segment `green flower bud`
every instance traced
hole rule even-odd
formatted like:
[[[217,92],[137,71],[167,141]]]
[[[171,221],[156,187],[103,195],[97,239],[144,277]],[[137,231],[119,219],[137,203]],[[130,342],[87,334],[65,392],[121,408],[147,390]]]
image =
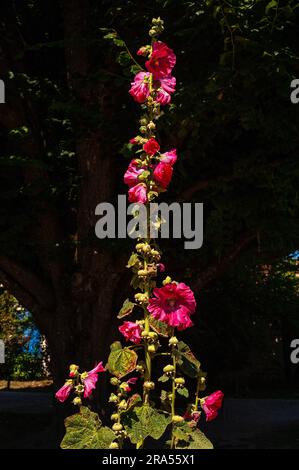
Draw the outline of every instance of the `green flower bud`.
[[[147,132],[147,130],[146,126],[141,126],[139,129],[142,134],[143,132],[143,134]]]
[[[174,423],[178,423],[184,421],[184,418],[183,417],[178,415],[174,415],[172,418],[172,422]]]
[[[155,353],[156,351],[156,346],[154,344],[150,344],[148,347],[148,352],[151,353]]]
[[[179,377],[175,379],[175,383],[179,385],[184,385],[185,383],[185,379],[183,377]]]
[[[82,401],[80,397],[75,397],[73,400],[73,404],[79,406],[82,404]]]
[[[119,380],[115,377],[112,377],[110,380],[111,385],[116,386],[119,384]]]
[[[117,403],[118,401],[118,397],[113,393],[112,393],[109,398],[109,402],[113,403]]]
[[[143,386],[145,390],[152,390],[156,387],[155,386],[154,382],[149,381],[145,381]]]
[[[169,364],[170,365],[166,365],[163,369],[163,372],[166,373],[170,373],[174,371],[175,369],[173,365]]]
[[[150,130],[154,130],[156,127],[155,123],[152,121],[151,121],[147,124],[147,128]]]
[[[111,415],[111,420],[114,421],[118,421],[119,415],[120,414],[115,413]]]
[[[169,341],[169,345],[177,345],[179,341],[178,340],[174,335],[173,337],[171,337]]]
[[[117,442],[113,442],[109,445],[109,449],[118,449],[119,447],[118,443]]]
[[[163,285],[164,286],[172,282],[172,280],[168,275],[163,281],[162,283]]]
[[[148,124],[148,120],[145,118],[141,118],[140,121],[139,121],[142,126],[146,126]]]
[[[126,400],[123,400],[119,403],[118,408],[121,410],[126,410],[127,408],[127,404]]]
[[[123,426],[119,423],[115,423],[114,425],[113,423],[112,430],[118,432],[122,430],[123,428]]]

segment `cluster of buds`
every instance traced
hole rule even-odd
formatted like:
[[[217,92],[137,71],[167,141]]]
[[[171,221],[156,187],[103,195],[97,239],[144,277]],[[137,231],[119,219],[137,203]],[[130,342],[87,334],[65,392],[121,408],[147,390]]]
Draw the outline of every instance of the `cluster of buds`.
[[[153,18],[152,21],[152,25],[149,31],[149,36],[153,38],[154,38],[161,34],[164,30],[164,24],[163,20],[159,17],[157,18]]]
[[[166,365],[163,369],[163,373],[168,377],[169,377],[173,376],[175,371],[175,367],[173,365],[169,364],[170,365]]]

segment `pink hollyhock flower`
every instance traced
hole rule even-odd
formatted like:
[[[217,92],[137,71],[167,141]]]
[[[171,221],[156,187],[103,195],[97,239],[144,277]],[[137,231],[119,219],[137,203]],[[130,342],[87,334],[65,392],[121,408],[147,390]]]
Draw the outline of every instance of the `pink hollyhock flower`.
[[[130,341],[136,344],[140,343],[141,339],[141,326],[133,322],[127,321],[125,321],[119,328],[119,330],[123,335],[127,341]]]
[[[72,381],[68,381],[56,392],[55,396],[58,401],[63,402],[68,398],[73,387]]]
[[[172,70],[175,65],[176,61],[176,57],[172,49],[171,49],[164,43],[160,41],[157,41],[153,43],[152,53],[149,60],[145,64],[147,70],[153,74],[154,79],[158,79],[170,76]]]
[[[87,373],[87,377],[83,379],[84,389],[84,398],[88,398],[92,395],[92,390],[96,388],[96,384],[98,379],[98,374],[105,371],[105,369],[103,366],[102,362],[101,362],[95,366],[95,368],[88,372]]]
[[[155,167],[153,174],[154,179],[162,188],[166,189],[170,182],[172,177],[173,169],[171,165],[167,163],[161,162]]]
[[[160,86],[157,90],[156,99],[156,101],[163,105],[168,105],[171,100],[171,94],[175,92],[176,81],[175,77],[168,76],[170,77],[162,78],[160,80]]]
[[[137,164],[136,160],[132,160],[130,163],[128,168],[124,175],[124,182],[130,187],[134,186],[139,183],[138,179],[138,176],[142,174],[144,170],[144,168],[140,168],[138,162]]]
[[[149,87],[149,83],[150,73],[146,72],[140,72],[134,77],[134,81],[131,83],[131,87],[129,91],[129,92],[134,99],[136,101],[139,103],[143,103],[147,98],[148,97],[150,92]]]
[[[148,52],[148,48],[143,46],[144,47],[139,48],[137,52],[137,55],[140,56],[146,56]]]
[[[140,183],[130,188],[128,192],[128,196],[129,202],[135,203],[145,204],[147,201],[147,189],[145,184],[144,183]]]
[[[143,145],[143,149],[148,155],[152,156],[157,152],[160,150],[160,146],[158,142],[153,138],[151,138]]]
[[[206,415],[206,420],[207,422],[212,420],[216,418],[218,414],[218,411],[221,407],[224,396],[223,392],[219,391],[217,391],[202,399],[201,405]]]
[[[161,159],[160,161],[164,163],[168,163],[173,166],[176,162],[177,160],[177,156],[176,149],[171,149],[170,151],[166,152],[161,155]]]
[[[149,301],[148,310],[155,319],[162,321],[173,327],[177,327],[179,330],[183,330],[193,325],[193,324],[189,316],[194,313],[196,307],[196,303],[193,292],[188,286],[183,283],[177,283],[172,282],[160,288],[156,288],[152,291],[154,296]]]

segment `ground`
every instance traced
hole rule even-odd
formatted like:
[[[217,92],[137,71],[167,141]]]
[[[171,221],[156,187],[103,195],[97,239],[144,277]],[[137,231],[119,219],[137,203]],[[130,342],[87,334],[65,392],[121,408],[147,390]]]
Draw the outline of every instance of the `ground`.
[[[215,448],[250,449],[273,449],[277,448],[288,449],[299,449],[299,399],[259,398],[255,399],[251,398],[245,399],[226,398],[221,412],[216,420],[210,423],[203,424],[203,429],[215,444]],[[10,391],[4,391],[6,383],[0,382],[0,441],[0,449],[31,448],[54,448],[57,444],[55,440],[55,422],[54,417],[53,394],[49,389],[51,382],[46,380],[41,382],[12,382]]]

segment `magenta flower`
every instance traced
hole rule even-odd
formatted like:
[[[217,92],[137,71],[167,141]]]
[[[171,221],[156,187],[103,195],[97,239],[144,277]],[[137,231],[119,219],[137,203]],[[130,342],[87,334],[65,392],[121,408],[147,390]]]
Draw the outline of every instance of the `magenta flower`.
[[[170,182],[172,177],[173,169],[171,165],[162,161],[155,167],[153,174],[153,175],[155,182],[159,184],[162,188],[166,189]]]
[[[73,387],[72,381],[70,380],[69,380],[56,392],[55,396],[58,401],[63,402],[68,398]]]
[[[134,81],[131,83],[131,87],[129,91],[129,92],[136,102],[137,101],[138,103],[142,103],[146,100],[150,93],[149,86],[150,73],[146,72],[140,72],[134,77]]]
[[[133,145],[137,144],[136,138],[134,137],[135,138],[131,138],[129,141],[129,143]]]
[[[145,64],[148,71],[152,73],[155,80],[158,79],[170,76],[172,70],[175,65],[176,61],[176,57],[172,49],[171,49],[164,43],[160,41],[156,41],[153,45],[152,53],[149,60]]]
[[[147,189],[145,184],[144,183],[140,183],[130,188],[128,192],[128,198],[130,202],[135,203],[145,204],[147,201]]]
[[[148,155],[152,156],[160,150],[160,146],[158,142],[153,138],[151,138],[143,145],[143,149]]]
[[[156,99],[156,101],[163,105],[166,105],[170,103],[171,99],[171,94],[175,92],[176,81],[175,77],[168,76],[170,77],[160,78],[160,85],[157,90]]]
[[[161,155],[161,162],[166,163],[168,163],[173,166],[176,162],[177,160],[177,156],[176,149],[171,149],[170,151],[166,152]]]
[[[160,288],[156,288],[152,291],[154,296],[149,301],[148,310],[155,319],[162,321],[173,327],[177,327],[179,330],[183,330],[193,325],[193,324],[189,316],[194,313],[196,307],[196,303],[193,292],[188,286],[183,283],[178,283],[172,282]]]
[[[136,160],[132,160],[130,163],[128,168],[124,175],[124,182],[130,187],[134,186],[139,183],[138,177],[143,173],[144,169],[145,168],[140,168],[138,162],[137,164]]]
[[[131,390],[130,384],[131,386],[131,384],[135,385],[138,379],[138,377],[133,377],[129,379],[126,382],[127,386],[125,390],[126,392],[130,392]]]
[[[119,328],[119,330],[122,334],[125,337],[126,341],[130,341],[136,344],[140,343],[141,339],[141,326],[136,323],[128,321],[125,321]]]
[[[206,420],[207,422],[212,420],[216,418],[218,414],[218,411],[221,407],[224,396],[223,392],[222,392],[218,390],[210,395],[202,399],[201,403],[201,407],[202,407],[206,415]]]
[[[89,398],[91,395],[94,388],[95,390],[98,378],[98,374],[101,372],[105,372],[105,368],[103,366],[102,362],[101,362],[95,366],[95,368],[88,372],[86,372],[87,376],[88,377],[81,379],[83,380],[84,388],[84,398]]]

